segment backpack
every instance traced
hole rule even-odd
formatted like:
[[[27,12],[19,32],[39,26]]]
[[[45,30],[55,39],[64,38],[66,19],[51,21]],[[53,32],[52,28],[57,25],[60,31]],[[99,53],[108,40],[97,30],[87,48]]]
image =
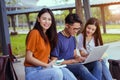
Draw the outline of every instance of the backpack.
[[[108,59],[109,65],[109,69],[111,73],[113,78],[119,80],[120,80],[120,60]]]

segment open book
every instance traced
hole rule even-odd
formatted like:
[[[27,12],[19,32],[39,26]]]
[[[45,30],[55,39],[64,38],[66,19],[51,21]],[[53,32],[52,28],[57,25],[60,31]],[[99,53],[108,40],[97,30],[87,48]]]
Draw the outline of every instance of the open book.
[[[59,60],[58,60],[55,62],[56,63],[51,66],[57,68],[65,67],[68,66],[66,64],[62,65],[61,63],[65,60],[63,59]]]

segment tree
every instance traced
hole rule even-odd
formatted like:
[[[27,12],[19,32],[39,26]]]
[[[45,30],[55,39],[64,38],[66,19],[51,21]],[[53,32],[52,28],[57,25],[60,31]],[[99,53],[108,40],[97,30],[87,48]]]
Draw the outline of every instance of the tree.
[[[100,12],[101,14],[100,9],[99,7],[92,7],[91,9],[92,17],[95,17],[99,19],[101,18],[101,15]]]
[[[104,9],[105,11],[105,16],[106,22],[110,21],[111,19],[112,14],[111,13],[107,5]]]
[[[67,10],[63,10],[65,11],[61,11],[61,14],[56,14],[55,16],[56,22],[57,22],[60,27],[62,22],[63,24],[64,22],[65,17],[69,14],[69,11]]]
[[[5,2],[7,6],[11,6],[12,4],[12,6],[18,3],[16,2],[19,0],[5,0]]]
[[[101,13],[100,15],[101,12],[99,7],[93,7],[95,8],[91,8],[92,16],[97,18],[100,19],[101,19]],[[112,16],[110,11],[107,5],[105,8],[104,6],[105,16],[105,21],[108,22],[112,20],[111,18]]]

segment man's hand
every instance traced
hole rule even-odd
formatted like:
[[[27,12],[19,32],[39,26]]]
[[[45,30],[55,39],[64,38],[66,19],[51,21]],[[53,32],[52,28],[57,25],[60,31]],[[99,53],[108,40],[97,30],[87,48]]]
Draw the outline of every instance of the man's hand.
[[[75,59],[76,62],[81,62],[85,61],[86,57],[76,56]]]

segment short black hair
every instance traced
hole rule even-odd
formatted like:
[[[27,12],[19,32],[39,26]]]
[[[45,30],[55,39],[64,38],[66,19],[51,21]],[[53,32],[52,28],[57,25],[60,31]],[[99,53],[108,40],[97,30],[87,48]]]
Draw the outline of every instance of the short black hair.
[[[82,22],[79,16],[75,13],[71,14],[68,14],[65,19],[65,24],[70,24],[71,25],[75,23],[76,22],[80,23],[82,26]]]

